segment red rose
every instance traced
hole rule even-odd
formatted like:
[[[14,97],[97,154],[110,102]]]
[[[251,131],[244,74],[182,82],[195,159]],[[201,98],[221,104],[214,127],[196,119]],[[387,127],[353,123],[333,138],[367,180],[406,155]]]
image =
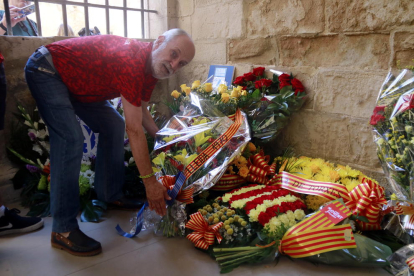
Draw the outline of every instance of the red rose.
[[[279,89],[281,89],[286,86],[290,86],[292,84],[289,82],[285,81],[281,81],[279,84]]]
[[[295,92],[295,96],[296,95],[301,92],[304,92],[304,88],[302,84],[298,79],[294,78],[293,80],[292,78],[291,84],[292,82],[292,87]]]
[[[289,84],[291,80],[291,76],[287,74],[283,73],[285,74],[280,75],[278,78],[280,82],[289,82]]]
[[[262,84],[260,80],[256,81],[255,82],[255,88],[257,89],[261,89],[262,88]]]
[[[266,79],[262,79],[255,82],[255,88],[260,89],[263,87],[270,87],[273,82],[271,81],[273,80]]]
[[[233,83],[236,85],[243,85],[244,83],[244,77],[242,76],[240,76],[236,78]]]
[[[253,73],[249,72],[243,75],[245,81],[254,81],[256,78],[255,74],[254,76]]]
[[[263,67],[258,67],[253,69],[253,73],[255,76],[259,76],[258,77],[263,75],[265,70],[265,68]]]

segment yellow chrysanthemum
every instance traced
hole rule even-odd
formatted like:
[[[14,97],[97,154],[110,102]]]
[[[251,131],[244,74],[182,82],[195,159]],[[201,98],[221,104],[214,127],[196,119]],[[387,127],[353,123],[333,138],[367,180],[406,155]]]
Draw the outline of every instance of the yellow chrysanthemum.
[[[295,172],[291,172],[305,179],[312,179],[314,175],[311,168],[309,167],[303,167],[301,168]]]
[[[248,162],[246,158],[243,156],[239,156],[238,158],[234,160],[234,164],[239,168],[246,166]]]
[[[329,200],[323,197],[314,195],[308,195],[305,200],[305,202],[309,209],[316,210],[317,210],[325,203],[329,201]]]
[[[351,179],[353,180],[350,180],[346,186],[347,190],[350,192],[357,186],[360,184],[361,184],[361,182],[357,180]]]
[[[321,174],[317,174],[313,177],[313,181],[314,180],[322,182],[331,182],[331,177],[328,175],[323,174],[319,173]]]
[[[246,166],[244,166],[240,168],[239,171],[239,175],[244,178],[247,177],[247,176],[249,172],[249,168]]]

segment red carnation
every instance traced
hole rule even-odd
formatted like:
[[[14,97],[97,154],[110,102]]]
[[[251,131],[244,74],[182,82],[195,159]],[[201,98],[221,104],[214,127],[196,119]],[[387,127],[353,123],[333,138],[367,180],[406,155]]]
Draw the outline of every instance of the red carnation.
[[[378,106],[374,108],[373,115],[371,117],[370,124],[372,125],[376,125],[378,122],[386,120],[385,119],[385,117],[383,116],[385,108],[385,106]]]
[[[265,70],[265,68],[263,67],[258,67],[253,69],[253,73],[255,76],[259,76],[258,77],[263,75]]]
[[[240,85],[240,86],[244,84],[244,77],[242,76],[240,76],[236,78],[233,83],[236,85]]]
[[[304,88],[302,84],[298,79],[294,78],[293,80],[292,78],[291,84],[292,82],[292,87],[295,92],[295,96],[296,95],[301,92],[304,92]]]
[[[252,74],[254,73],[249,72],[243,75],[245,81],[252,81],[256,80],[256,76],[254,75]]]

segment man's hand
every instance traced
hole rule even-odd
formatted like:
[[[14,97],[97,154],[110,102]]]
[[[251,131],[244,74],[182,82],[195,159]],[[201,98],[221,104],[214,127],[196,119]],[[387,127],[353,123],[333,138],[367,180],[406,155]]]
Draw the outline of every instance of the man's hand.
[[[169,200],[171,199],[168,194],[167,191],[166,187],[165,187],[153,177],[144,180],[144,184],[146,189],[146,194],[149,205],[149,208],[156,211],[156,213],[162,216],[166,215],[166,205],[165,200]]]
[[[11,5],[9,11],[10,9],[10,14],[11,24],[13,28],[18,22],[26,20],[26,17],[18,18],[20,19],[15,19],[15,17],[17,17],[21,15],[22,14],[18,13],[19,8],[15,6]],[[6,18],[5,13],[2,19],[2,22],[4,26],[7,26]]]

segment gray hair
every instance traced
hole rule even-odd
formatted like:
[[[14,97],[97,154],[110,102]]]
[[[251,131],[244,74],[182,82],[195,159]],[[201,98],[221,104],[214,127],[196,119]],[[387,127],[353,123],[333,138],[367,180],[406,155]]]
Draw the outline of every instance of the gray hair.
[[[192,42],[192,39],[190,35],[185,31],[181,29],[177,28],[173,29],[171,29],[163,33],[162,36],[166,37],[165,38],[164,43],[167,43],[175,38],[179,36],[187,36]]]

